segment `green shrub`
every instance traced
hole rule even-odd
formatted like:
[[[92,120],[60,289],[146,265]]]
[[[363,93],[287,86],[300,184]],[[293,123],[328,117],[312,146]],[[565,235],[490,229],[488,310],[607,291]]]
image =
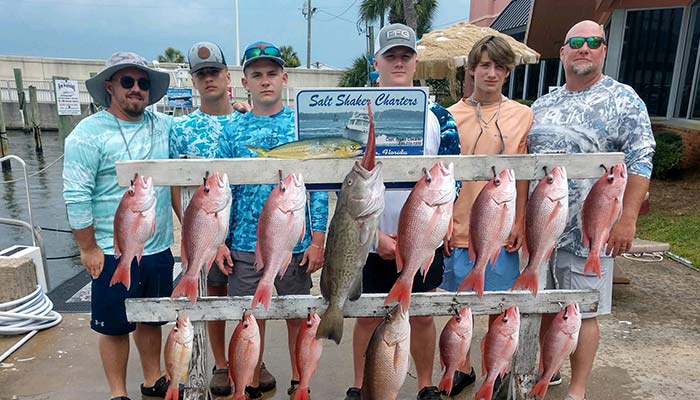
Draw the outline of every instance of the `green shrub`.
[[[671,177],[679,171],[680,162],[683,156],[683,142],[681,137],[677,133],[670,131],[659,131],[654,133],[656,141],[656,148],[653,160],[653,176],[659,179],[667,179]]]

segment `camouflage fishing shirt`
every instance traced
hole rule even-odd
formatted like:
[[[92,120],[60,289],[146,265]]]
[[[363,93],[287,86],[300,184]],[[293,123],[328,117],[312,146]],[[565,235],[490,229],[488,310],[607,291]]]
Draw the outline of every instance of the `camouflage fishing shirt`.
[[[269,149],[295,140],[294,113],[291,109],[284,107],[280,112],[272,116],[258,116],[250,112],[242,115],[236,119],[235,123],[229,125],[224,128],[218,144],[217,157],[222,158],[249,158],[254,157],[258,154],[244,146],[249,145]],[[254,252],[256,247],[257,223],[260,214],[269,194],[275,185],[236,185],[233,192],[232,212],[234,223],[229,233],[233,250],[248,252]],[[307,209],[306,227],[304,240],[295,247],[293,253],[297,254],[305,251],[311,243],[311,231],[326,232],[328,213],[328,194],[324,192],[312,192],[309,197],[310,205]]]
[[[234,110],[231,114],[220,116],[214,116],[204,113],[198,109],[193,112],[177,120],[172,129],[169,141],[169,146],[170,158],[176,159],[183,155],[194,157],[215,158],[219,139],[224,127],[233,122],[242,114]]]
[[[528,149],[530,153],[569,153],[624,152],[628,173],[650,178],[655,144],[650,121],[646,106],[633,89],[605,75],[599,82],[586,89],[574,92],[567,90],[564,86],[538,99],[532,106],[534,120],[528,138]],[[567,226],[558,246],[585,258],[588,254],[588,250],[582,247],[581,214],[583,202],[597,179],[569,179],[569,214]]]

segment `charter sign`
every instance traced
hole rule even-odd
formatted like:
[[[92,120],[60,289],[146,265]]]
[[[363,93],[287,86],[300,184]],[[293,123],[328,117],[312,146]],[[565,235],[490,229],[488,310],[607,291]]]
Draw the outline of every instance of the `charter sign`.
[[[370,104],[375,128],[377,155],[382,156],[411,155],[419,155],[423,154],[428,92],[427,88],[407,88],[403,87],[383,88],[344,88],[302,89],[296,93],[296,120],[297,136],[300,140],[330,137],[355,141],[364,148],[367,142],[369,126],[368,104]]]
[[[55,86],[56,100],[58,115],[74,115],[78,116],[81,115],[80,102],[78,86],[78,81],[74,80],[69,80],[55,79]]]

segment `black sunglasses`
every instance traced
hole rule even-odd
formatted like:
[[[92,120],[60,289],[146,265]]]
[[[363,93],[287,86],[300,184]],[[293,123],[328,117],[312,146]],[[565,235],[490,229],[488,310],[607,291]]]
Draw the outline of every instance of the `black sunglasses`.
[[[603,37],[595,36],[590,37],[572,37],[568,39],[564,42],[564,45],[568,44],[570,48],[575,49],[579,49],[583,47],[584,43],[586,43],[590,49],[596,49],[607,43]]]
[[[125,89],[131,89],[136,82],[139,88],[144,91],[149,91],[151,87],[151,81],[146,78],[141,78],[137,80],[129,75],[124,75],[119,80],[121,87]]]

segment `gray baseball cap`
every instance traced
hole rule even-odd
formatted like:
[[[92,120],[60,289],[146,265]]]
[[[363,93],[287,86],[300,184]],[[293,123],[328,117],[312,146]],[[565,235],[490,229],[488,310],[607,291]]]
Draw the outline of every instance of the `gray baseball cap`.
[[[383,54],[392,48],[400,46],[407,47],[416,52],[416,35],[413,29],[403,24],[395,23],[386,26],[382,28],[378,36],[379,42],[379,47],[378,54]]]
[[[218,68],[223,69],[227,68],[225,59],[223,53],[218,45],[208,42],[200,42],[195,44],[189,49],[188,58],[190,69],[190,73],[194,73],[205,68]]]
[[[106,62],[103,70],[96,76],[87,80],[86,85],[89,93],[96,103],[104,107],[110,107],[111,101],[111,97],[105,87],[104,82],[110,80],[114,74],[123,69],[131,67],[139,69],[146,72],[151,83],[148,105],[154,104],[164,96],[168,89],[170,78],[169,73],[158,71],[149,67],[147,61],[141,56],[132,52],[114,52]]]

